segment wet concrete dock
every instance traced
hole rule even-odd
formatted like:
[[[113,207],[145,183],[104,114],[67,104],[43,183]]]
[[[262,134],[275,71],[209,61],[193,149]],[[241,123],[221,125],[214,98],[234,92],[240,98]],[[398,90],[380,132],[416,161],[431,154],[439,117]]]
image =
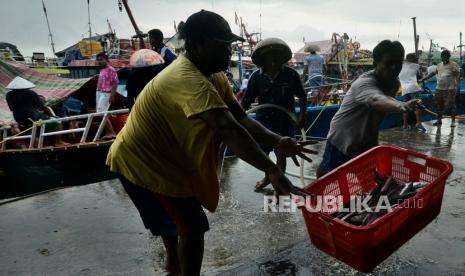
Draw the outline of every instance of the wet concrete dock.
[[[64,189],[0,205],[0,275],[163,275],[164,254],[160,240],[150,235],[144,228],[135,209],[117,180],[113,180],[89,185]],[[326,255],[311,245],[301,213],[263,213],[263,194],[253,192],[254,182],[262,177],[262,173],[238,159],[226,159],[222,180],[220,205],[216,213],[208,214],[211,229],[206,235],[206,244],[203,271],[204,275],[354,275],[361,274]],[[429,122],[425,123],[427,133],[394,129],[381,132],[380,139],[382,143],[390,143],[448,160],[454,165],[454,171],[447,181],[441,214],[429,225],[374,270],[373,275],[465,275],[465,123],[461,122],[454,130],[446,119],[440,131]],[[313,175],[322,153],[315,158],[315,163],[306,166],[306,175]],[[298,173],[298,169],[289,163],[289,170]],[[300,185],[298,178],[290,177],[295,184]],[[322,151],[324,142],[316,147]]]

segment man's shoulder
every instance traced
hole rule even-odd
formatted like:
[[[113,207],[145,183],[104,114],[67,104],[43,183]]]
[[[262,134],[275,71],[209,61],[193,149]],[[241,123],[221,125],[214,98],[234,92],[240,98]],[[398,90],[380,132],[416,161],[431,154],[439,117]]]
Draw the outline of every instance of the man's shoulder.
[[[299,77],[299,73],[294,69],[286,65],[285,64],[282,68],[282,71],[288,76],[295,77]]]
[[[219,82],[223,84],[225,84],[229,83],[228,79],[224,72],[219,72],[212,74],[211,77],[215,82]]]
[[[378,83],[373,70],[366,72],[359,76],[353,83],[351,87],[358,89],[361,88],[368,86],[378,87]]]
[[[166,46],[165,45],[166,49],[165,51],[170,54],[176,56],[176,55],[171,48],[168,47]]]
[[[310,54],[306,56],[305,59],[310,60],[315,59],[316,55]]]
[[[456,63],[456,62],[451,60],[450,62],[452,66],[457,67],[459,67],[458,63]]]
[[[261,73],[260,75],[261,70],[259,69],[258,69],[253,72],[252,73],[249,78],[249,82],[250,81],[257,79],[259,76],[260,78]]]
[[[200,86],[207,81],[205,77],[192,63],[189,59],[182,55],[180,55],[172,64],[161,71],[157,76],[154,83],[165,85],[172,87],[176,87],[180,89],[187,88],[191,87],[192,88]],[[220,79],[221,77],[215,73],[213,78]]]
[[[109,66],[106,67],[101,70],[100,73],[101,76],[116,75],[117,75],[117,72],[115,68],[109,65]]]

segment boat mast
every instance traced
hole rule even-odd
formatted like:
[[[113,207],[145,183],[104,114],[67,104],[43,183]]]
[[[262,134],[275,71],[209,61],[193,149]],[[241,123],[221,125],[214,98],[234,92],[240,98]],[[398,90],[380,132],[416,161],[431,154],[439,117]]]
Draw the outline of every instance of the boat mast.
[[[42,4],[44,13],[45,15],[48,28],[50,40],[51,42],[52,52],[55,57],[55,51],[53,38],[50,27],[47,13],[45,5],[43,0],[42,0]]]
[[[145,48],[144,35],[139,29],[136,23],[131,11],[127,2],[127,0],[118,0],[118,4],[121,12],[122,10],[122,6],[120,5],[123,5],[127,13],[134,28],[136,33],[136,37],[138,37],[140,41],[140,46],[142,49]]]
[[[430,39],[430,44],[428,58],[428,66],[430,66],[432,62],[432,51],[433,41],[434,40]]]
[[[460,32],[460,43],[459,48],[460,46],[459,54],[460,60],[459,58],[461,68],[463,64],[462,48],[464,47],[464,46],[462,42],[462,32]]]
[[[412,17],[413,22],[414,34],[415,55],[418,57],[418,43],[419,37],[417,36],[416,25],[416,17]]]
[[[91,41],[92,34],[91,29],[90,12],[90,0],[87,0],[88,8],[88,18],[89,34],[89,41],[90,51],[90,55],[92,55],[93,54],[92,49],[92,39]]]

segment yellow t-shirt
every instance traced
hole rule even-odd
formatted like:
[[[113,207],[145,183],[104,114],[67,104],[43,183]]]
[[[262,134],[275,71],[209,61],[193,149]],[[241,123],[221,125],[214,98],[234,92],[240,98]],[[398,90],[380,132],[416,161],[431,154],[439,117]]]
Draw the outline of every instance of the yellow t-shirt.
[[[207,79],[185,56],[181,55],[155,78],[147,84],[139,96],[124,127],[120,132],[111,147],[108,154],[106,164],[110,166],[111,171],[118,172],[134,183],[157,193],[174,197],[195,197],[208,210],[213,211],[217,208],[219,193],[219,185],[216,173],[217,159],[217,149],[214,143],[212,129],[202,120],[196,116],[204,111],[220,108],[227,108],[227,104],[235,100],[231,87],[224,73],[220,72],[212,75]]]

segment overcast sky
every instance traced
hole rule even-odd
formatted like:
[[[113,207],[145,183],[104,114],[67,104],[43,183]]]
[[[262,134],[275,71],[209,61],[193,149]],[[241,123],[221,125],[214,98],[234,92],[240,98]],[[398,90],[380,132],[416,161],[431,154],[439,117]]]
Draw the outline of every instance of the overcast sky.
[[[246,0],[208,0],[204,1],[154,0],[128,0],[130,6],[140,29],[145,32],[153,28],[160,28],[167,37],[174,34],[173,24],[187,18],[191,14],[202,9],[212,10],[220,14],[228,20],[234,32],[240,32],[234,22],[234,11],[247,23],[248,32],[257,32],[261,29],[263,38],[273,36],[286,40],[294,51],[303,46],[302,40],[311,41],[329,39],[334,32],[342,34],[346,32],[351,37],[360,41],[362,48],[371,49],[380,41],[384,39],[400,40],[408,52],[414,51],[412,17],[417,17],[417,31],[420,36],[419,48],[427,50],[429,46],[429,38],[451,50],[459,44],[459,31],[465,31],[465,0],[352,0]],[[46,21],[43,13],[41,0],[2,0],[0,12],[0,41],[16,44],[24,56],[31,56],[33,51],[45,52],[47,56],[51,56],[51,52]],[[61,50],[88,36],[87,0],[44,0],[47,10],[56,51]],[[135,33],[126,13],[118,10],[117,0],[90,0],[90,14],[93,34],[108,32],[107,18],[119,38],[128,38]]]

